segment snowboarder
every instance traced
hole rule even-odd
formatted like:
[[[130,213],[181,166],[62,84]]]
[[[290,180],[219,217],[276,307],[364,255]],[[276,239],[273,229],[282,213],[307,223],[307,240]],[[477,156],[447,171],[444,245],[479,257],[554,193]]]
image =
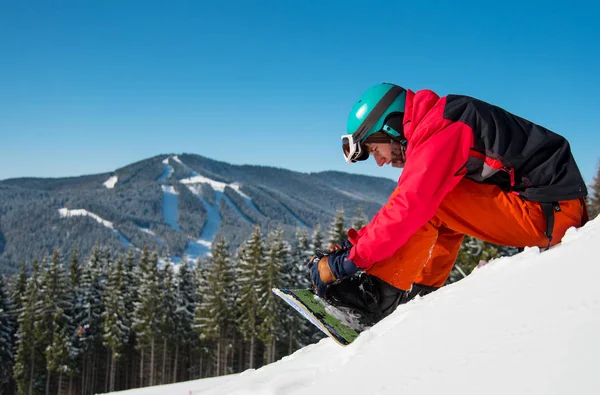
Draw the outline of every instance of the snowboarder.
[[[348,306],[358,311],[372,324],[389,314],[401,303],[436,290],[445,283],[453,267],[464,236],[469,235],[499,245],[518,247],[535,246],[547,248],[559,242],[568,228],[582,226],[587,220],[585,201],[587,190],[566,138],[493,105],[467,96],[453,95],[441,97],[429,90],[414,92],[393,84],[381,83],[367,90],[353,106],[348,119],[346,135],[342,136],[343,154],[348,163],[366,160],[371,154],[379,166],[390,165],[403,169],[396,188],[387,202],[366,226],[348,231],[349,241],[311,258],[309,269],[315,292],[333,304]]]

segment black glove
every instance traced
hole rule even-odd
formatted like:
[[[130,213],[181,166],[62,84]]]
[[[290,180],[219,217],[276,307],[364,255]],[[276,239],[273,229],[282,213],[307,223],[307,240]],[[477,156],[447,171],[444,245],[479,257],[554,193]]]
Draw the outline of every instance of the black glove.
[[[315,252],[316,255],[312,257],[308,264],[310,272],[312,284],[316,294],[322,297],[326,292],[328,287],[337,281],[351,276],[358,271],[358,267],[351,260],[347,259],[349,251],[344,249],[339,249],[332,251],[325,251],[319,250]]]

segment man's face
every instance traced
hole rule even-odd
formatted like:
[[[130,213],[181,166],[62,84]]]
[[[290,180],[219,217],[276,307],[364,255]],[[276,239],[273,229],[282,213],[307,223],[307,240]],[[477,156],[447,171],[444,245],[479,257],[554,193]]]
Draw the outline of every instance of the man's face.
[[[370,155],[372,155],[376,162],[379,167],[386,165],[392,164],[392,160],[391,143],[368,143],[364,145],[368,151]]]

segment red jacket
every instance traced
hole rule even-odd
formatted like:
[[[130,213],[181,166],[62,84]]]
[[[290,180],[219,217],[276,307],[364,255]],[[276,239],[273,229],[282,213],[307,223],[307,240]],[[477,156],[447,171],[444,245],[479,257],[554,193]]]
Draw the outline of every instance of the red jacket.
[[[550,202],[574,199],[587,196],[587,189],[571,153],[568,142],[561,136],[493,105],[465,96],[451,95],[441,98],[429,89],[414,93],[408,89],[403,123],[405,136],[408,142],[405,167],[398,181],[398,185],[388,201],[368,224],[357,232],[351,229],[348,234],[353,246],[348,256],[360,269],[366,269],[375,263],[391,256],[421,227],[434,216],[443,199],[465,176],[476,181],[494,184],[506,190],[520,195],[523,199],[541,202]]]
[[[350,232],[349,237],[354,246],[350,252],[349,257],[359,268],[365,269],[375,263],[391,256],[422,226],[434,216],[438,207],[448,192],[464,177],[459,171],[467,161],[470,149],[473,144],[473,135],[470,127],[462,123],[443,119],[445,98],[440,99],[434,92],[426,90],[415,93],[407,90],[404,120],[404,133],[408,143],[406,153],[406,164],[398,181],[398,185],[385,206],[381,208],[369,224],[360,229],[360,233]]]

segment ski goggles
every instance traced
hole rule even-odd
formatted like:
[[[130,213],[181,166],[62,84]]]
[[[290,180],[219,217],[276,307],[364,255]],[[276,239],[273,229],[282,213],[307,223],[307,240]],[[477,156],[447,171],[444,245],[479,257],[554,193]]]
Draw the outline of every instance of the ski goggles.
[[[369,154],[366,148],[360,142],[360,141],[355,139],[352,134],[349,134],[341,136],[342,142],[342,147],[345,160],[349,163],[354,163],[368,159]]]

